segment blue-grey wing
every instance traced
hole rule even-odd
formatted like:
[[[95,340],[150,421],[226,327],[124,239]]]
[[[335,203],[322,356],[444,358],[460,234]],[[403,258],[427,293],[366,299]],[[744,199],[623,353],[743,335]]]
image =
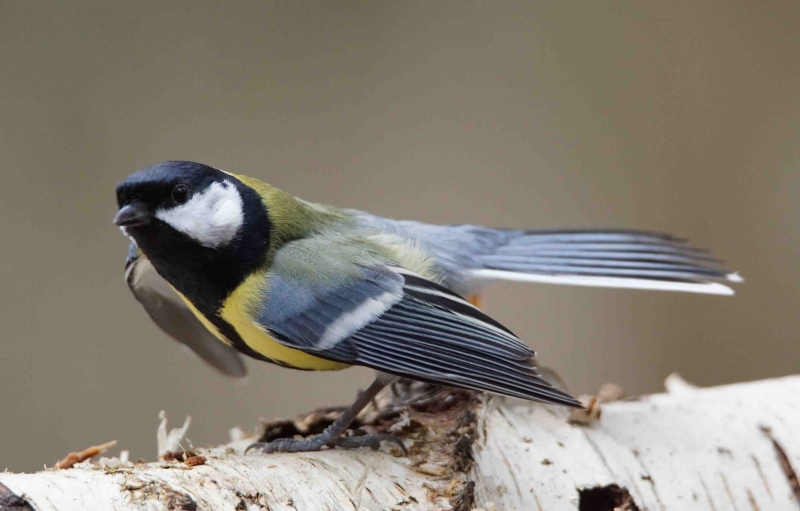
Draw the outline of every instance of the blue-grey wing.
[[[311,284],[303,279],[294,278],[276,262],[268,278],[262,309],[257,317],[258,322],[283,344],[317,356],[346,363],[367,366],[386,373],[448,386],[487,391],[539,401],[579,406],[574,399],[552,387],[539,377],[533,364],[534,353],[511,332],[452,291],[401,267],[385,264],[358,267],[349,273],[350,278],[332,282]],[[326,255],[321,253],[319,265],[324,267]]]
[[[734,294],[723,282],[742,282],[741,278],[723,267],[705,251],[689,245],[686,241],[667,234],[629,230],[505,230],[472,225],[432,225],[409,221],[395,221],[356,211],[355,216],[362,227],[387,232],[420,242],[434,257],[438,271],[447,287],[466,295],[473,294],[492,281],[505,280],[591,286],[681,291],[716,294]]]
[[[242,377],[246,375],[246,369],[241,357],[234,349],[219,340],[205,328],[170,285],[156,272],[150,261],[131,244],[129,249],[125,273],[126,281],[137,300],[141,303],[155,323],[166,333],[189,348],[206,362],[224,374],[234,377]]]

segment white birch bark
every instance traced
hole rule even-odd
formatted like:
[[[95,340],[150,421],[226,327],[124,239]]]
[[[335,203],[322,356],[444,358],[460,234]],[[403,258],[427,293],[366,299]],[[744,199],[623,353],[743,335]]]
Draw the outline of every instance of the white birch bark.
[[[101,468],[87,462],[70,469],[45,471],[33,474],[0,473],[0,509],[49,511],[96,510],[269,510],[273,511],[486,509],[502,511],[575,510],[724,510],[755,511],[800,509],[800,489],[792,467],[800,467],[800,376],[699,390],[677,380],[668,383],[668,393],[602,405],[602,417],[585,425],[569,424],[565,410],[508,399],[456,397],[462,401],[439,412],[410,409],[402,414],[396,427],[411,450],[408,458],[367,450],[268,455],[240,453],[251,438],[197,453],[207,458],[205,464],[192,467],[176,461]]]

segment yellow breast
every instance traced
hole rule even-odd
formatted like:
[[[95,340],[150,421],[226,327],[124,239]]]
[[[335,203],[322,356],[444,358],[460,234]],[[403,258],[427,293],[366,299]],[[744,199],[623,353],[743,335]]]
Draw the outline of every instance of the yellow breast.
[[[249,277],[226,299],[219,315],[233,327],[246,344],[255,351],[263,356],[276,361],[284,365],[305,370],[339,370],[349,367],[349,365],[317,357],[295,349],[284,346],[257,325],[250,313],[253,309],[252,304],[260,298],[262,275],[254,274]],[[195,315],[207,329],[223,342],[231,344],[205,316],[185,297],[181,296]]]

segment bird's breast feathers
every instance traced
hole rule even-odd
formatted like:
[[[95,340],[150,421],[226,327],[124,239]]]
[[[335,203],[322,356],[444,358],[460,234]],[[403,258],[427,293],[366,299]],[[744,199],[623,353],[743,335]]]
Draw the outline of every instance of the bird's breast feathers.
[[[260,355],[281,365],[304,370],[339,370],[348,367],[349,365],[314,356],[286,346],[278,342],[264,329],[259,326],[252,314],[256,309],[255,302],[260,299],[264,281],[264,273],[258,272],[251,275],[225,300],[219,312],[219,316],[234,328],[245,344]],[[214,334],[221,342],[231,345],[231,341],[225,338],[218,328],[196,308],[188,298],[180,294],[187,305],[208,330]]]
[[[310,370],[337,370],[345,368],[349,365],[314,356],[305,352],[285,346],[273,338],[268,331],[259,325],[254,316],[262,299],[266,275],[262,272],[256,272],[248,277],[225,301],[220,311],[220,316],[234,327],[247,345],[260,354],[268,358],[294,368]]]

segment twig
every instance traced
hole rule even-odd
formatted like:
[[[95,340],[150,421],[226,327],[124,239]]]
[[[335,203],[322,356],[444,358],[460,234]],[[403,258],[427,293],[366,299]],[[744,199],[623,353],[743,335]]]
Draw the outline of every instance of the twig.
[[[117,444],[116,440],[99,445],[92,446],[82,451],[69,453],[65,458],[56,463],[55,468],[58,469],[67,469],[72,467],[76,464],[90,459],[104,452]]]

